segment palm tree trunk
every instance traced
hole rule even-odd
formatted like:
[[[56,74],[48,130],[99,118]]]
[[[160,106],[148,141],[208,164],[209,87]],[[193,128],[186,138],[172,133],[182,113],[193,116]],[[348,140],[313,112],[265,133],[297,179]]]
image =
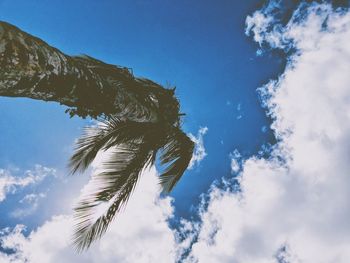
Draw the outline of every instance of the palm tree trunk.
[[[69,56],[50,46],[45,42],[22,31],[14,26],[0,21],[0,96],[17,97],[24,97],[46,101],[55,101],[68,106],[71,115],[78,115],[82,117],[90,116],[94,118],[103,115],[115,115],[119,117],[139,121],[148,121],[155,122],[164,119],[172,123],[176,121],[178,113],[178,102],[174,96],[172,90],[168,90],[150,80],[139,78],[135,78],[128,68],[111,65],[87,56]]]
[[[90,116],[95,118],[101,115],[106,115],[105,126],[92,127],[77,143],[76,151],[71,160],[70,165],[73,173],[77,171],[84,171],[94,159],[100,150],[112,149],[114,151],[108,161],[103,164],[104,171],[96,175],[97,181],[96,188],[87,198],[82,200],[76,209],[77,224],[74,239],[75,245],[79,250],[88,248],[93,241],[101,237],[116,214],[127,202],[143,169],[149,165],[153,165],[159,151],[160,163],[168,166],[160,176],[160,181],[165,191],[171,191],[186,169],[192,157],[194,144],[180,128],[179,104],[172,90],[168,90],[149,80],[134,77],[127,68],[107,64],[87,56],[69,56],[50,46],[41,40],[30,35],[11,25],[0,21],[0,96],[25,97],[47,101],[55,101],[68,106],[71,115],[77,114],[82,117]],[[102,202],[113,200],[107,211],[96,220],[93,216],[94,208]]]

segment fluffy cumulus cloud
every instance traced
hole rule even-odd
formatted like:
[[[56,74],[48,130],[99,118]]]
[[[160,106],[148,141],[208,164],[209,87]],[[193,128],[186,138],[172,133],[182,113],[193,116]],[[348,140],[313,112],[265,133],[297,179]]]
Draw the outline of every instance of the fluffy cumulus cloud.
[[[350,261],[350,153],[350,74],[350,13],[343,10],[335,10],[329,5],[312,4],[300,6],[286,26],[278,25],[272,14],[277,5],[271,5],[267,8],[256,12],[247,19],[247,30],[259,44],[296,52],[290,58],[285,71],[278,79],[267,84],[260,91],[270,115],[274,118],[272,127],[279,142],[273,149],[269,159],[253,157],[245,161],[239,179],[241,191],[237,193],[215,188],[211,191],[207,209],[201,212],[201,226],[197,242],[193,245],[188,262],[223,262],[256,263],[279,262],[328,263],[332,262],[345,263]]]
[[[0,262],[26,262],[31,263],[94,262],[174,262],[176,255],[176,244],[174,232],[169,227],[167,222],[173,213],[173,209],[170,198],[159,198],[159,185],[155,170],[151,169],[143,174],[142,178],[136,190],[124,211],[119,214],[102,240],[94,244],[87,252],[80,254],[76,253],[72,247],[71,239],[73,231],[72,227],[74,223],[70,215],[65,216],[63,215],[54,217],[36,230],[31,232],[28,236],[24,235],[25,227],[20,225],[13,229],[5,229],[2,234],[1,242],[2,248],[13,250],[15,253],[9,254],[0,253]]]

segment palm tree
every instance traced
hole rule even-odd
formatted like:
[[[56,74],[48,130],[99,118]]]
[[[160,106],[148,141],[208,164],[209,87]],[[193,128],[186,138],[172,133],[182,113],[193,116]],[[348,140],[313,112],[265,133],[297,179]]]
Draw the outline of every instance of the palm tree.
[[[174,89],[166,89],[149,79],[135,78],[128,68],[111,65],[87,56],[68,56],[39,39],[30,35],[7,23],[0,21],[0,96],[24,97],[47,101],[55,101],[70,107],[66,110],[72,116],[77,115],[84,118],[88,116],[100,121],[99,125],[86,128],[82,137],[77,141],[74,153],[69,162],[71,173],[82,172],[87,169],[99,151],[109,150],[110,154],[103,164],[100,173],[93,175],[92,179],[97,188],[77,204],[75,211],[76,226],[73,241],[79,251],[88,248],[94,240],[98,239],[104,234],[115,215],[127,202],[144,168],[155,164],[157,157],[166,167],[160,177],[160,183],[165,192],[170,192],[179,180],[188,166],[192,156],[194,144],[181,129],[181,115],[179,111],[179,103],[174,94]],[[108,202],[108,208],[97,220],[94,213],[98,205]]]

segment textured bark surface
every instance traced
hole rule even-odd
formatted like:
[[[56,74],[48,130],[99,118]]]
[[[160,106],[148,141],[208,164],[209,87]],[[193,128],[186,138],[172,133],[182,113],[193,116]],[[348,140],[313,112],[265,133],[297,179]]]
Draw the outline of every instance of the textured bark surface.
[[[16,27],[0,20],[0,96],[19,97],[24,97],[47,101],[55,101],[68,106],[71,115],[78,115],[82,117],[90,116],[94,118],[101,115],[109,115],[113,114],[121,118],[139,121],[149,121],[153,122],[164,121],[170,124],[178,123],[179,104],[172,91],[165,88],[147,79],[135,78],[127,68],[108,64],[87,56],[69,56],[50,46],[45,42],[22,31]]]

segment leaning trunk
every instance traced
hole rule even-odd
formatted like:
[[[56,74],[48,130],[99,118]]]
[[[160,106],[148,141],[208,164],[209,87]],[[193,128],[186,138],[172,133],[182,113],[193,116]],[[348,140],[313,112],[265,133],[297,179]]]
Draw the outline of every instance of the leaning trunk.
[[[85,170],[94,159],[99,151],[109,149],[114,150],[108,160],[101,165],[103,172],[94,176],[97,182],[96,187],[91,194],[81,201],[75,212],[77,222],[74,243],[78,249],[88,248],[92,242],[102,236],[118,211],[125,205],[131,194],[143,169],[149,165],[154,163],[159,152],[159,162],[167,167],[160,176],[160,182],[166,191],[170,191],[180,179],[187,167],[192,157],[194,144],[180,128],[179,105],[172,90],[167,90],[150,80],[135,78],[129,70],[125,68],[107,64],[87,56],[69,56],[50,46],[41,40],[30,35],[4,22],[0,22],[0,96],[25,97],[47,101],[55,101],[68,106],[71,114],[76,114],[83,117],[88,116],[95,118],[101,115],[106,115],[105,125],[92,128],[77,142],[76,152],[71,159],[70,165],[73,172]],[[95,219],[94,210],[98,205],[106,201],[110,201],[110,206],[102,215]]]
[[[95,118],[102,115],[113,115],[131,120],[157,122],[161,120],[173,124],[177,121],[178,111],[178,103],[172,92],[149,80],[140,78],[135,78],[128,68],[107,64],[87,56],[69,56],[50,46],[42,40],[32,36],[9,24],[0,21],[0,96],[17,97],[24,97],[47,101],[56,101],[69,107],[67,111],[72,115],[78,115],[82,117],[90,116]]]

